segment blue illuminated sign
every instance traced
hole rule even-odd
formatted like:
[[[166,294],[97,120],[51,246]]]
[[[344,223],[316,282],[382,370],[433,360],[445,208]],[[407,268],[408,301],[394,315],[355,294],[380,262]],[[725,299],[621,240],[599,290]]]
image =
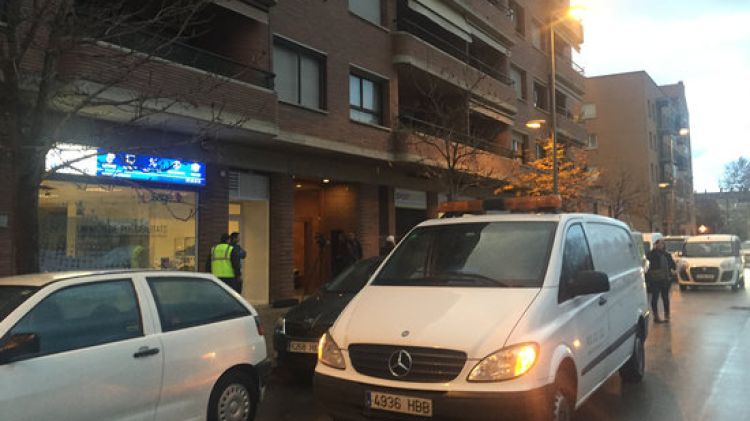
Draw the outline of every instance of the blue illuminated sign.
[[[137,181],[146,181],[175,184],[204,186],[206,181],[205,165],[201,162],[191,161],[184,161],[176,159],[144,155],[139,155],[127,153],[112,153],[100,150],[97,155],[96,170],[96,176],[122,178]]]

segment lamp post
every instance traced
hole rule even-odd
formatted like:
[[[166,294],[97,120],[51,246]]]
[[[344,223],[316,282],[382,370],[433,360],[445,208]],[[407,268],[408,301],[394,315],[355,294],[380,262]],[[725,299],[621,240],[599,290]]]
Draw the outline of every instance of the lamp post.
[[[556,87],[556,68],[555,45],[555,31],[554,29],[557,22],[551,17],[549,29],[550,37],[550,73],[551,119],[551,134],[553,154],[552,158],[553,172],[553,194],[557,195],[559,193],[558,182],[558,163],[557,132]]]

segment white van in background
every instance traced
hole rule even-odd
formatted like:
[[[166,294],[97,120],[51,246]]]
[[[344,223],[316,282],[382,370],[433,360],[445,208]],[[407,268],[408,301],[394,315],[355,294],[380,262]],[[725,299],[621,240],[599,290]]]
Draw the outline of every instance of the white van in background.
[[[678,280],[681,290],[685,290],[689,287],[706,286],[731,286],[733,291],[745,287],[743,258],[740,251],[741,247],[739,237],[732,235],[701,235],[691,237],[685,242],[683,254],[678,265]]]

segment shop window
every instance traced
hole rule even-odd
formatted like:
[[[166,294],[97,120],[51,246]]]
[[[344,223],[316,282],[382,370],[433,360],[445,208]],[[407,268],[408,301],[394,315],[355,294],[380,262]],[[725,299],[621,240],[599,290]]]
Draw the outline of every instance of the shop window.
[[[47,180],[43,182],[39,202],[40,244],[40,271],[124,268],[160,268],[178,270],[196,270],[196,208],[197,196],[196,192],[115,185]]]

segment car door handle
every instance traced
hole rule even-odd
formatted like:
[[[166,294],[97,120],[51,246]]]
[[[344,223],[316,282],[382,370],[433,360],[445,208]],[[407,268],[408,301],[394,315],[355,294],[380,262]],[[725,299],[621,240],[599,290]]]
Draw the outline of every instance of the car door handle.
[[[160,350],[158,348],[154,348],[142,347],[134,354],[133,355],[134,358],[141,358],[151,356],[158,354]]]
[[[600,296],[598,301],[598,305],[601,306],[605,305],[607,302],[607,298],[604,297],[604,296]]]

